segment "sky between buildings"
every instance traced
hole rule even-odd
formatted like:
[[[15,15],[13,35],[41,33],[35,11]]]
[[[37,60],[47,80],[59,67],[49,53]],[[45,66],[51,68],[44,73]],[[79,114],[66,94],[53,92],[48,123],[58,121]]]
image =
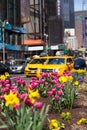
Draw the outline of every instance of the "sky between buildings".
[[[74,6],[75,11],[83,10],[87,10],[87,0],[74,0],[74,2],[75,8]]]

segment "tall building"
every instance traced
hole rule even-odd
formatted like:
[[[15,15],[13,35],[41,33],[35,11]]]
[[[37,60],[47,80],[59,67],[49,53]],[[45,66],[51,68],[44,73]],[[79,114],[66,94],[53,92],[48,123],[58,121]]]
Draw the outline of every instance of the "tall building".
[[[55,46],[56,45],[63,43],[63,24],[61,16],[61,4],[60,0],[29,0],[29,4],[28,2],[29,7],[27,11],[28,11],[29,15],[29,21],[25,24],[24,22],[23,26],[27,26],[25,27],[29,28],[29,34],[27,35],[27,39],[33,39],[35,40],[40,39],[44,41],[44,42],[48,44],[49,47],[53,45]],[[27,3],[27,0],[25,0],[25,4]],[[24,12],[24,9],[22,14],[24,14],[24,13],[26,10]],[[22,0],[23,1],[24,3],[24,0]],[[24,5],[23,3],[22,6]]]
[[[2,21],[7,20],[9,21],[9,23],[16,26],[20,26],[21,22],[21,18],[20,5],[20,0],[0,0],[0,18]]]
[[[62,8],[61,6],[62,11],[62,15],[64,26],[64,28],[74,28],[75,27],[75,23],[74,12],[74,0],[61,0],[61,4]]]
[[[85,10],[86,11],[82,10],[84,11],[76,11],[75,14],[75,24],[76,36],[78,40],[79,48],[83,46],[83,47],[87,47],[87,11]]]
[[[57,45],[63,43],[63,24],[61,16],[61,1],[59,0],[45,0],[45,8],[47,8],[47,14],[45,15],[49,16],[45,18],[47,18],[46,22],[47,20],[48,30],[44,30],[48,32],[44,32],[47,33],[49,37],[48,36],[49,40],[49,44],[52,45]]]
[[[21,25],[21,19],[20,0],[0,0],[0,31],[1,29],[0,34],[0,49],[2,49],[4,50],[0,50],[0,56],[3,60],[3,54],[5,53],[5,59],[8,59],[6,58],[10,56],[15,57],[17,56],[13,56],[17,54],[17,52],[12,53],[14,52],[12,51],[16,51],[19,50],[17,46],[14,45],[18,45],[16,44],[21,45],[21,33],[20,29]],[[4,41],[4,43],[5,49],[3,49],[4,47],[2,48],[2,45]],[[4,51],[6,52],[1,52],[3,51],[6,50]],[[19,51],[18,53],[20,53]],[[12,46],[13,45],[15,46]]]
[[[20,0],[0,0],[0,19],[2,23],[4,23],[8,21],[9,24],[15,27],[20,27],[21,25],[21,14],[20,10],[21,12],[20,7]],[[14,32],[13,34],[9,29],[9,32],[6,28],[5,30],[5,42],[8,43],[15,44],[17,40],[19,45],[20,43],[21,45],[21,40],[20,35],[19,35],[16,33]]]

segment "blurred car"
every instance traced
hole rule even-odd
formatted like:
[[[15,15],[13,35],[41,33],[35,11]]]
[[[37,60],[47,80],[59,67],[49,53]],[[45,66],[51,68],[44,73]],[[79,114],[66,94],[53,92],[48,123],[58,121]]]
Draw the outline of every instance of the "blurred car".
[[[69,71],[73,69],[74,67],[74,60],[73,56],[47,56],[43,57],[35,57],[29,62],[25,68],[24,73],[26,76],[37,76],[37,78],[41,71],[42,72],[46,73],[55,72],[62,73],[69,70]]]
[[[0,74],[5,74],[5,72],[6,72],[10,73],[10,69],[8,65],[1,63],[0,64]]]
[[[16,59],[12,65],[10,65],[10,70],[12,74],[16,73],[14,74],[20,74],[24,73],[24,69],[27,63],[27,60],[17,59],[17,61]]]

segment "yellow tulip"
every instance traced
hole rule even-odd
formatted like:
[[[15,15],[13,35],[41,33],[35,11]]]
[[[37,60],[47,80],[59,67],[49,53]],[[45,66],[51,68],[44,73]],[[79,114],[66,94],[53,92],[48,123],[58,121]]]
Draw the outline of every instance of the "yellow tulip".
[[[29,95],[29,97],[34,98],[40,98],[40,95],[38,90],[35,91],[28,89]]]
[[[5,105],[7,106],[7,107],[11,105],[11,106],[15,107],[13,106],[20,103],[18,102],[20,102],[18,96],[17,98],[17,94],[14,94],[11,90],[9,94],[5,94],[4,97],[6,101]]]

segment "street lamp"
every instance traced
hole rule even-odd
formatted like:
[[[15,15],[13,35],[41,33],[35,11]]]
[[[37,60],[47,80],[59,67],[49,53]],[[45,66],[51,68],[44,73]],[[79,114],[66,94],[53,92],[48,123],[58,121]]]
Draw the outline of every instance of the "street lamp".
[[[45,50],[46,48],[46,52],[48,55],[48,43],[47,42],[48,38],[48,34],[45,33],[44,35],[46,38],[46,46]]]
[[[5,40],[4,36],[5,30],[5,26],[8,25],[8,21],[6,20],[3,21],[3,23],[0,19],[0,26],[2,29],[2,37],[3,49],[3,62],[5,65],[5,41],[3,40]]]

